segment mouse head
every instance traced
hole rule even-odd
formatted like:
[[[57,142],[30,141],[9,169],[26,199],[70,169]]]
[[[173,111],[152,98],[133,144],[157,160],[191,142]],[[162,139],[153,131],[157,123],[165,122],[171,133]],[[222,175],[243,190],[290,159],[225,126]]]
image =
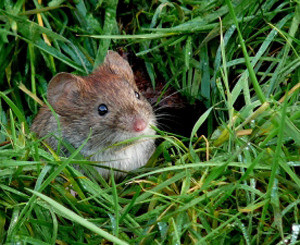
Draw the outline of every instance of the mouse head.
[[[137,136],[155,134],[150,125],[155,123],[155,117],[151,107],[145,98],[141,95],[136,86],[132,70],[128,62],[115,52],[109,51],[104,62],[95,72],[88,76],[82,77],[67,73],[58,73],[50,82],[47,96],[49,102],[58,115],[59,115],[64,137],[77,146],[77,141],[80,145],[92,129],[92,133],[90,143],[98,146],[112,144],[130,138]]]

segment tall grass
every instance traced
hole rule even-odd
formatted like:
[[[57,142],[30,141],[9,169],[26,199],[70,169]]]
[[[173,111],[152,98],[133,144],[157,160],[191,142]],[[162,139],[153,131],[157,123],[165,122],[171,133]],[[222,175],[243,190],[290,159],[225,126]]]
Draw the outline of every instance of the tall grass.
[[[299,35],[300,1],[259,0],[163,1],[50,1],[0,1],[0,190],[0,244],[104,244],[108,241],[120,244],[298,244],[300,180],[298,176],[300,135],[299,91],[300,83],[300,40]],[[102,61],[107,50],[121,48],[142,58],[153,87],[160,81],[176,89],[192,103],[200,100],[205,104],[204,112],[192,129],[190,138],[178,137],[159,130],[161,140],[147,166],[130,174],[122,182],[106,181],[93,168],[94,164],[80,156],[78,148],[69,158],[60,157],[56,152],[48,151],[40,139],[36,139],[28,129],[46,93],[47,83],[56,72],[65,71],[88,75]],[[84,169],[85,175],[73,166],[74,162]],[[205,121],[208,130],[198,130]],[[71,190],[78,194],[73,197]]]

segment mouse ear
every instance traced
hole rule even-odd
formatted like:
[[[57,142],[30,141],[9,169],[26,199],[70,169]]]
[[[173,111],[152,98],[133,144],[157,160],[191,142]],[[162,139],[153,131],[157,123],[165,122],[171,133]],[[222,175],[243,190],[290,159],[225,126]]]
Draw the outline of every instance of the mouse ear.
[[[104,61],[104,65],[107,65],[111,71],[115,74],[121,75],[122,76],[130,83],[134,86],[136,86],[136,85],[133,72],[128,62],[123,58],[116,52],[111,50],[108,50],[107,54]]]
[[[62,102],[66,99],[71,97],[73,93],[75,93],[79,91],[80,82],[80,78],[72,74],[64,72],[60,73],[59,73],[52,78],[48,86],[47,97],[48,101],[54,109],[58,109],[62,104],[66,104]]]

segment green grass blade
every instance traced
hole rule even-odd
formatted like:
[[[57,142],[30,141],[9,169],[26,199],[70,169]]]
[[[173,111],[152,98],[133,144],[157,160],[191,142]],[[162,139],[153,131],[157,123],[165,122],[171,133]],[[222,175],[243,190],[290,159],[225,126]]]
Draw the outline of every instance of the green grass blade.
[[[10,107],[14,113],[17,117],[20,123],[24,123],[24,125],[27,132],[29,128],[26,121],[25,117],[22,112],[14,103],[11,99],[7,97],[4,93],[0,91],[0,95],[4,100]]]
[[[116,15],[118,0],[111,0],[106,2],[105,17],[103,29],[102,35],[108,35],[112,34],[117,28],[116,25]],[[110,45],[111,41],[111,39],[105,39],[101,41],[101,42],[98,49],[97,55],[95,59],[94,65],[94,69],[97,67],[103,62]]]
[[[31,192],[35,195],[48,203],[61,215],[74,222],[75,222],[100,235],[104,238],[110,241],[120,245],[124,245],[129,244],[126,242],[121,240],[105,231],[98,227],[94,224],[81,217],[52,199],[36,191],[31,190],[26,188],[27,190]]]
[[[250,60],[242,34],[240,30],[238,22],[232,5],[231,0],[225,0],[227,5],[228,5],[229,11],[231,15],[238,32],[239,42],[240,40],[240,45],[241,45],[245,60],[253,86],[256,93],[261,103],[263,103],[267,100],[266,99],[260,86],[257,79],[253,68],[250,62]]]

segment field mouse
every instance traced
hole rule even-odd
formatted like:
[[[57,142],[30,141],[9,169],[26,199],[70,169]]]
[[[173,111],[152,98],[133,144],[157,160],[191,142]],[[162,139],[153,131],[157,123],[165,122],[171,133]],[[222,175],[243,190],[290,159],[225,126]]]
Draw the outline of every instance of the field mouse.
[[[154,139],[150,137],[142,137],[134,142],[127,144],[122,144],[116,147],[112,145],[131,138],[146,135],[153,135],[156,133],[150,126],[156,124],[155,116],[151,106],[145,98],[139,92],[135,82],[133,72],[128,62],[117,53],[109,50],[103,64],[91,74],[87,76],[79,76],[68,73],[60,73],[53,77],[49,84],[47,94],[47,100],[57,114],[60,124],[62,137],[76,148],[80,147],[91,132],[90,138],[80,153],[94,161],[100,161],[99,165],[105,165],[121,170],[130,171],[145,165],[153,152],[155,148]],[[59,136],[57,122],[52,112],[47,106],[43,106],[34,120],[31,129],[40,137],[53,133]],[[50,136],[45,141],[55,150],[58,142],[56,137]],[[106,178],[110,175],[110,170],[99,167],[96,167],[99,173]],[[115,171],[115,177],[124,176],[121,172]]]

